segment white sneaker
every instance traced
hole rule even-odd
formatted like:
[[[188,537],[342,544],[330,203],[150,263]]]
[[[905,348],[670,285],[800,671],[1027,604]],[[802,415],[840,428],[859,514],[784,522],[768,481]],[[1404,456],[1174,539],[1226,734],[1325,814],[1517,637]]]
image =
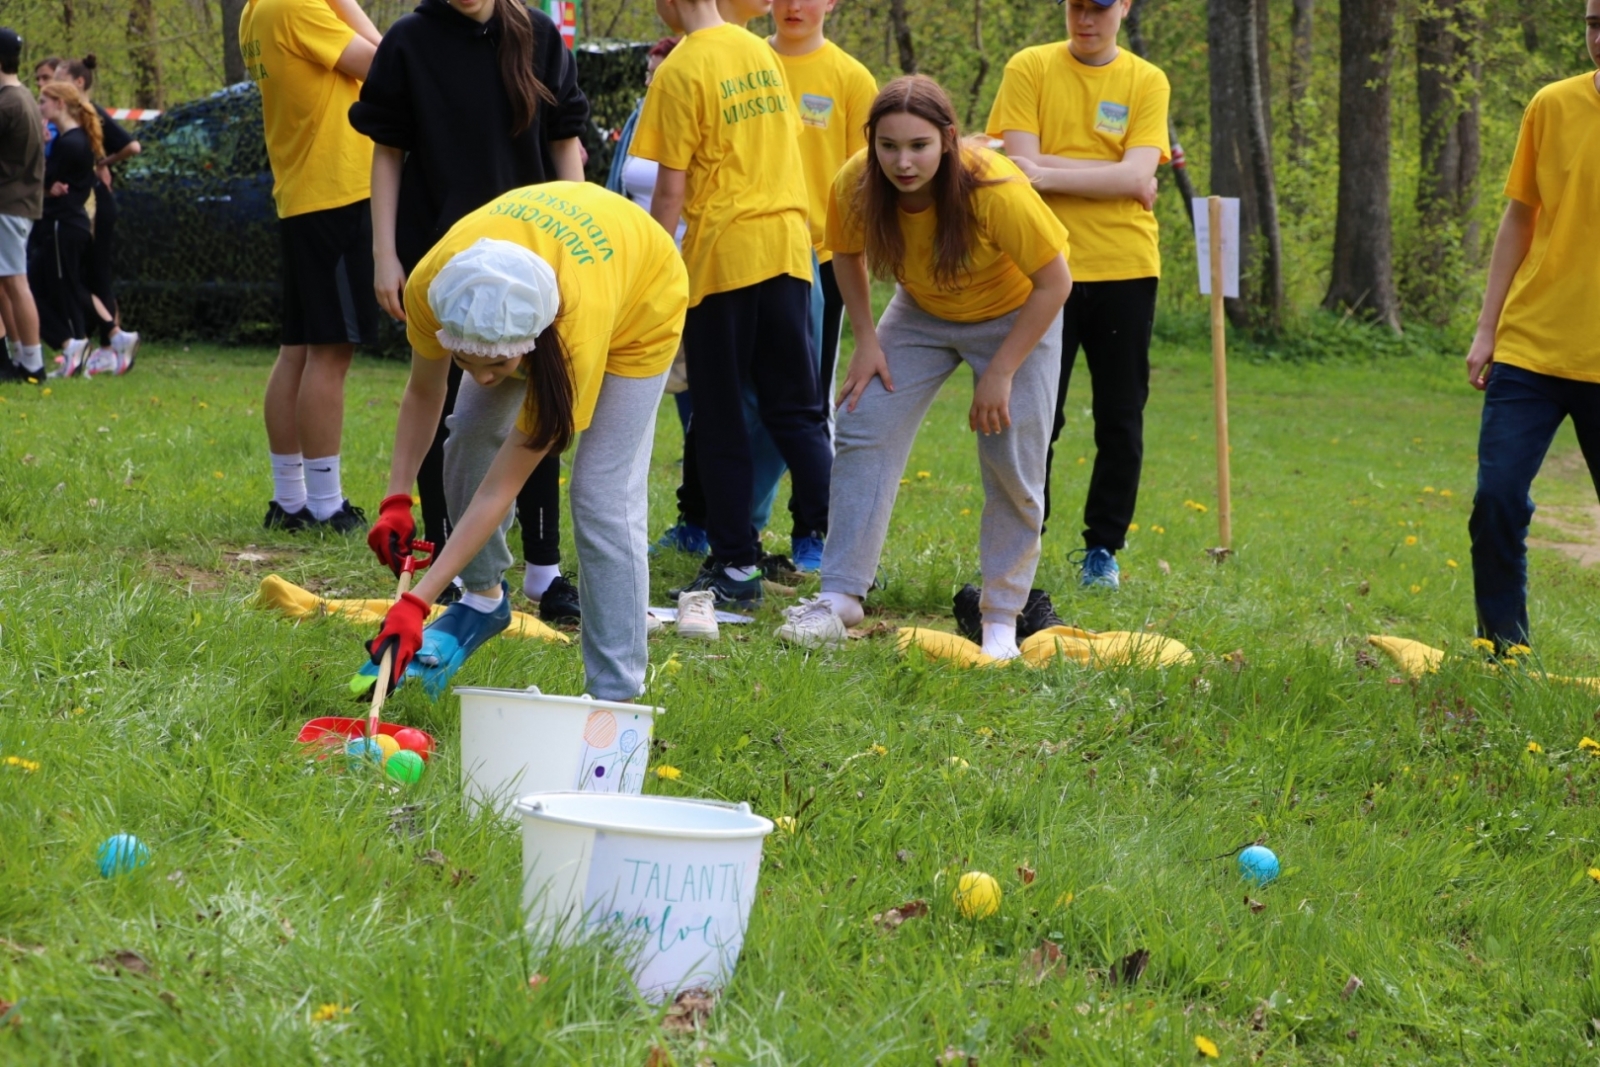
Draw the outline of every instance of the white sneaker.
[[[714,594],[709,590],[681,592],[678,601],[677,632],[680,636],[714,640],[720,635],[716,618]]]
[[[57,360],[57,368],[47,376],[53,378],[69,378],[78,374],[84,365],[88,346],[88,339],[71,339],[64,344]]]
[[[655,633],[662,629],[663,625],[662,620],[648,610],[646,613],[646,629],[647,635]]]
[[[782,641],[808,648],[841,648],[848,639],[847,629],[829,601],[822,597],[816,597],[784,610],[786,622],[776,630],[776,636]]]
[[[119,357],[115,351],[108,347],[101,347],[90,353],[84,363],[82,373],[84,377],[89,378],[105,374],[115,375],[120,373],[121,362]]]
[[[123,331],[119,329],[111,336],[111,347],[118,357],[120,364],[117,374],[124,374],[132,368],[140,340],[140,335],[136,332]]]

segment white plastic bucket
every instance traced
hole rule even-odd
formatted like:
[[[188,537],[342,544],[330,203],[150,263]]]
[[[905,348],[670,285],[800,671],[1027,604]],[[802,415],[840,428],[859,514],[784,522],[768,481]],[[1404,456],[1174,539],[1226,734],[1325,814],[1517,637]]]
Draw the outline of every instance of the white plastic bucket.
[[[640,992],[661,1001],[688,987],[722,988],[732,978],[756,891],[764,837],[774,829],[772,821],[752,813],[747,805],[660,797],[566,792],[525,795],[515,802],[523,824],[523,905],[528,915],[528,928],[540,937],[570,940],[594,933],[619,937]]]
[[[524,690],[464,687],[453,690],[460,697],[462,789],[468,803],[493,805],[502,815],[515,816],[515,798],[527,793],[553,791],[640,794],[648,762],[653,720],[664,708],[546,694],[534,687]]]

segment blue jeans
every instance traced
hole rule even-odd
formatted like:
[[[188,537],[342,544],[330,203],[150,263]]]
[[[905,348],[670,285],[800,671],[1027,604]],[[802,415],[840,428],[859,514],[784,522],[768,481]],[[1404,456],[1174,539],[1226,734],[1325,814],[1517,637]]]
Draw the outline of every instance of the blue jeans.
[[[1494,641],[1497,648],[1530,642],[1526,605],[1527,571],[1526,537],[1535,508],[1529,491],[1561,422],[1570,415],[1597,492],[1600,496],[1600,384],[1546,375],[1498,362],[1493,365],[1485,394],[1478,449],[1478,484],[1469,526],[1479,636]]]

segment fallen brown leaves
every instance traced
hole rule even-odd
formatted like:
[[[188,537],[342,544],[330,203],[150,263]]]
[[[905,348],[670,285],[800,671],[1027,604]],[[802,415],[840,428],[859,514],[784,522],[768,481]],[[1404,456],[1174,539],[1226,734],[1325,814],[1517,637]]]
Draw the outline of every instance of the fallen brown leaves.
[[[709,1017],[716,1004],[716,993],[703,988],[693,988],[679,992],[660,1024],[665,1032],[677,1034],[690,1034],[696,1032]]]
[[[1364,984],[1362,980],[1357,976],[1351,975],[1347,981],[1341,993],[1341,999],[1347,999],[1362,988]]]
[[[1112,985],[1132,985],[1139,980],[1148,965],[1150,957],[1148,950],[1141,948],[1129,954],[1111,968],[1109,977]]]
[[[1267,905],[1250,897],[1247,893],[1243,898],[1245,904],[1253,914],[1259,914],[1266,909]]]
[[[945,1050],[936,1056],[934,1063],[936,1067],[978,1067],[979,1061],[977,1055],[969,1055],[965,1050],[950,1046],[946,1046]]]
[[[889,909],[873,916],[873,923],[882,930],[893,931],[907,920],[928,915],[929,907],[925,900],[916,899]]]
[[[1036,880],[1036,872],[1033,868],[1023,865],[1019,865],[1016,869],[1017,876],[1023,885],[1030,885]]]
[[[1036,985],[1042,983],[1046,978],[1065,975],[1066,967],[1064,956],[1059,947],[1052,942],[1045,941],[1037,949],[1032,949],[1020,967],[1020,979]]]
[[[150,975],[153,969],[149,962],[137,953],[130,950],[119,950],[91,962],[104,970],[114,972],[123,971],[144,976]]]

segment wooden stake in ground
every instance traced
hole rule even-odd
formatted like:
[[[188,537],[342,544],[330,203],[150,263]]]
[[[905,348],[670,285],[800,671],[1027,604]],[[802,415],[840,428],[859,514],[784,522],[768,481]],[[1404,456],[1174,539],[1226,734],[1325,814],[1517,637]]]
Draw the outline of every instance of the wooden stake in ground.
[[[1230,469],[1226,359],[1226,326],[1224,302],[1223,207],[1221,196],[1209,196],[1208,201],[1211,316],[1217,453],[1218,517],[1221,548],[1231,551],[1231,473]]]

